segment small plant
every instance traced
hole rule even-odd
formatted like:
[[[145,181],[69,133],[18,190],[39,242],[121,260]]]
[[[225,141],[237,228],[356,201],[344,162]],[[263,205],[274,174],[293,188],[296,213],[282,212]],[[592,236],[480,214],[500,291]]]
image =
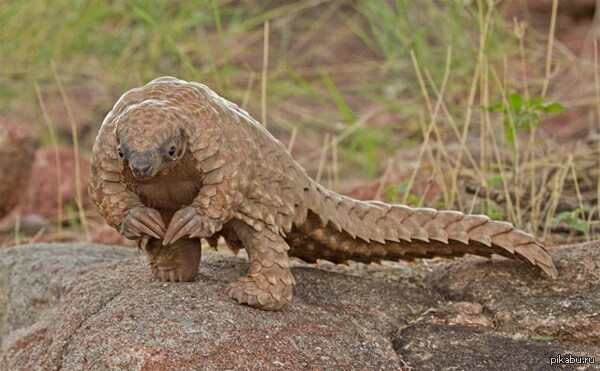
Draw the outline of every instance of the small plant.
[[[494,204],[490,203],[486,203],[484,207],[483,213],[493,220],[504,220],[506,217],[505,212]]]
[[[582,217],[587,210],[580,208],[572,211],[564,211],[556,215],[553,220],[554,226],[557,226],[560,222],[564,222],[572,228],[582,233],[587,234],[588,230],[588,225],[586,221]]]
[[[548,101],[546,98],[538,97],[526,99],[519,93],[514,92],[509,94],[508,101],[499,102],[486,108],[491,112],[502,111],[504,118],[503,122],[506,139],[514,152],[518,151],[516,135],[517,131],[525,130],[537,127],[541,123],[541,114],[556,114],[564,112],[564,107],[560,103],[553,101]]]
[[[363,175],[370,179],[377,175],[381,169],[381,163],[378,158],[378,152],[384,145],[380,136],[375,130],[371,130],[368,128],[358,128],[352,133],[346,141],[342,142],[343,149],[346,149],[346,154],[359,163],[361,167]]]
[[[409,182],[405,182],[401,184],[393,184],[387,187],[386,192],[386,201],[389,203],[395,203],[399,201],[397,200],[402,200],[405,195],[406,194],[406,202],[409,206],[419,206],[421,203],[421,198],[417,195],[412,193],[405,194],[411,190],[409,188]]]
[[[495,175],[493,176],[488,178],[487,180],[487,184],[491,187],[497,187],[501,185],[502,183],[502,177],[499,175]]]
[[[71,229],[77,230],[80,226],[80,223],[79,214],[77,210],[76,206],[70,203],[66,203],[64,207],[67,220]]]

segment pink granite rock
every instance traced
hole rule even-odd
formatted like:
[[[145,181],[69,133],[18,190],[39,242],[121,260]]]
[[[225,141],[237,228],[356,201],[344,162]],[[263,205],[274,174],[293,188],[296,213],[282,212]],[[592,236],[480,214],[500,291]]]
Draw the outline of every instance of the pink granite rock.
[[[0,219],[12,210],[18,203],[29,180],[34,157],[34,153],[37,146],[37,138],[33,131],[25,125],[0,117]]]

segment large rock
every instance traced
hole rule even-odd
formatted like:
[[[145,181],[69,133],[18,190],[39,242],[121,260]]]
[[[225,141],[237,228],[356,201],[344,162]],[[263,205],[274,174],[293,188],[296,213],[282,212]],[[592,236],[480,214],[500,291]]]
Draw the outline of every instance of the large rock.
[[[440,364],[446,367],[457,365],[466,370],[547,370],[552,357],[563,355],[595,357],[595,365],[554,364],[554,367],[568,369],[597,370],[600,362],[600,242],[562,248],[552,253],[560,275],[557,281],[539,279],[535,273],[507,260],[474,264],[474,259],[467,259],[439,267],[426,278],[427,286],[442,296],[443,300],[433,312],[421,317],[395,335],[394,343],[398,352],[408,360],[424,369],[439,369]]]
[[[18,219],[19,223],[19,232],[24,235],[37,236],[41,229],[50,232],[54,231],[55,224],[48,221],[58,216],[60,205],[63,219],[66,215],[67,206],[77,211],[77,196],[82,195],[82,208],[94,207],[86,192],[90,182],[90,161],[82,154],[77,155],[79,163],[79,175],[76,168],[76,156],[73,148],[59,146],[42,148],[36,150],[31,172],[32,176],[28,183],[20,186],[21,196],[17,205],[4,219],[0,219],[0,230],[8,231],[14,229]],[[124,240],[113,240],[119,244]],[[100,243],[101,239],[95,239]]]
[[[26,125],[9,120],[0,116],[0,221],[18,202],[20,197],[28,183],[36,149],[38,145],[38,140],[36,134]]]
[[[365,367],[394,369],[400,363],[389,339],[396,324],[413,311],[421,311],[434,304],[432,296],[417,282],[377,284],[364,279],[307,268],[298,268],[295,273],[299,284],[293,307],[278,313],[260,311],[235,304],[224,295],[227,284],[247,268],[247,262],[237,258],[207,255],[200,271],[199,282],[175,284],[152,281],[136,251],[88,245],[37,245],[11,249],[1,253],[2,321],[1,329],[3,354],[0,369],[55,369],[99,369],[108,367],[122,369],[193,369],[201,365],[209,369],[301,367],[312,365],[340,368]]]
[[[77,155],[79,163],[79,180],[77,180],[76,159],[74,148],[62,147],[50,147],[42,148],[36,151],[32,172],[35,176],[31,180],[24,196],[19,205],[20,215],[39,215],[45,217],[52,217],[57,215],[58,201],[58,195],[61,196],[62,204],[76,205],[78,193],[83,196],[84,207],[92,204],[87,198],[87,191],[90,181],[90,170],[91,164],[89,159],[81,153]],[[57,168],[57,155],[59,164]],[[76,189],[78,184],[80,188]]]
[[[552,356],[562,355],[599,356],[600,311],[600,243],[553,251],[561,279],[553,282],[521,263],[497,259],[489,262],[474,258],[419,267],[397,274],[385,267],[377,274],[349,275],[308,267],[298,267],[293,270],[298,282],[292,306],[280,312],[266,312],[235,304],[224,295],[227,284],[247,269],[247,262],[235,257],[213,254],[204,255],[197,283],[162,283],[151,279],[139,254],[130,249],[83,244],[61,245],[33,245],[0,251],[0,369],[130,369],[134,370],[175,369],[400,369],[407,364],[420,370],[463,369],[547,369]]]

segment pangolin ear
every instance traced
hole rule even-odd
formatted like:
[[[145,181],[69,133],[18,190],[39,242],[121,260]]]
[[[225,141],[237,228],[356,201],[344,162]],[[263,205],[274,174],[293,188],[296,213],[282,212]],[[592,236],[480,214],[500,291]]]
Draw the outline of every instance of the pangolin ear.
[[[117,143],[120,144],[123,130],[124,130],[124,125],[120,122],[122,121],[120,116],[118,117],[113,117],[111,122],[110,122],[112,130],[112,135],[114,135],[114,137]],[[112,114],[112,112],[108,114]]]
[[[179,130],[181,141],[182,144],[183,142],[184,148],[181,149],[182,154],[186,152],[188,144],[188,139],[189,139],[187,134],[183,127],[180,127]]]

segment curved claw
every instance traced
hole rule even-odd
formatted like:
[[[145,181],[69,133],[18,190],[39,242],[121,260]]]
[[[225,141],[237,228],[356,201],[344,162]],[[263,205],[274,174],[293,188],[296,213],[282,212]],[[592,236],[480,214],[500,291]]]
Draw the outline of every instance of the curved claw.
[[[149,235],[158,239],[160,238],[160,235],[143,223],[138,219],[131,219],[129,222],[129,228],[131,231],[131,235],[133,235],[137,237],[139,237],[141,233],[143,233]]]
[[[165,234],[165,227],[159,212],[157,210],[143,207],[136,207],[130,210],[123,223],[122,233],[128,238],[134,238],[139,237],[143,234],[145,234],[153,237],[159,239]]]
[[[162,244],[165,246],[173,243],[185,236],[193,234],[202,228],[201,218],[194,209],[190,207],[187,207],[180,210],[175,213],[167,230]]]
[[[162,217],[158,211],[154,209],[147,209],[147,212],[142,214],[140,219],[144,220],[147,225],[151,225],[155,231],[158,231],[161,236],[164,236],[165,230],[166,232],[166,227],[162,218]]]

